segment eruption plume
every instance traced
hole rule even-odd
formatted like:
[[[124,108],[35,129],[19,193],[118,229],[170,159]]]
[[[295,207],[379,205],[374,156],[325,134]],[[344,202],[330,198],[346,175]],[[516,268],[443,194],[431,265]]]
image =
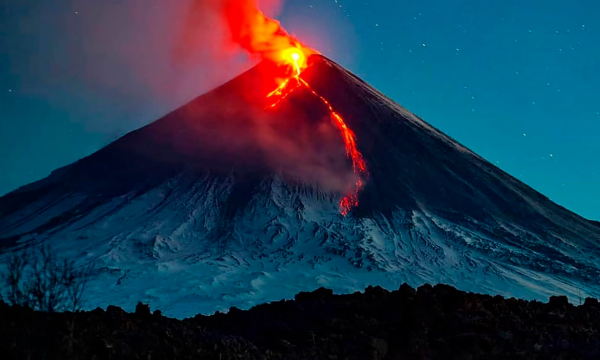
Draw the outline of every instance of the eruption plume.
[[[278,21],[267,16],[259,9],[256,0],[222,0],[222,9],[226,16],[227,24],[231,32],[231,39],[251,54],[258,54],[261,58],[273,60],[279,62],[283,60],[287,61],[289,53],[289,49],[303,49],[306,56],[317,52],[303,46],[300,41],[286,32]]]
[[[302,73],[302,69],[298,61],[303,57],[299,52],[290,52],[290,57],[293,68],[293,75],[289,77],[276,89],[267,95],[267,98],[273,100],[266,108],[273,109],[298,88],[304,87],[320,100],[328,110],[332,121],[339,131],[344,141],[347,155],[352,160],[353,169],[360,177],[356,182],[353,190],[348,194],[342,198],[339,205],[342,215],[347,215],[354,207],[358,206],[358,196],[360,191],[364,185],[364,179],[368,177],[368,172],[365,160],[357,147],[355,135],[353,131],[347,126],[342,116],[336,111],[328,100],[313,89],[308,82],[301,77]]]
[[[287,76],[280,79],[280,85],[266,96],[270,102],[266,109],[274,109],[291,94],[300,87],[304,87],[319,100],[328,110],[332,121],[340,133],[344,141],[347,156],[351,159],[354,171],[359,177],[350,192],[342,198],[339,205],[341,214],[347,215],[351,209],[358,205],[358,196],[368,175],[368,171],[363,156],[358,149],[354,132],[347,126],[342,116],[335,110],[330,102],[311,87],[309,83],[302,78],[302,73],[308,66],[308,57],[319,52],[303,44],[296,38],[285,31],[278,21],[265,15],[259,8],[256,0],[214,0],[218,11],[225,15],[226,22],[231,33],[231,40],[239,45],[250,54],[258,56],[262,59],[274,62],[280,67],[285,68]]]

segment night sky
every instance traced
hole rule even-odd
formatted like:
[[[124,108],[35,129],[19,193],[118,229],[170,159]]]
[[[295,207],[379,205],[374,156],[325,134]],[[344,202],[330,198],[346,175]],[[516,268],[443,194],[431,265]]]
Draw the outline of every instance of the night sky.
[[[413,112],[506,171],[567,208],[591,219],[600,219],[600,51],[600,2],[592,0],[488,0],[359,1],[343,0],[287,0],[278,17],[289,31],[346,67]],[[129,131],[139,128],[243,71],[249,66],[232,50],[220,51],[208,31],[201,43],[182,38],[179,28],[186,15],[188,1],[140,0],[118,1],[77,0],[6,0],[0,11],[0,195],[46,176],[54,169],[68,164],[95,151]]]

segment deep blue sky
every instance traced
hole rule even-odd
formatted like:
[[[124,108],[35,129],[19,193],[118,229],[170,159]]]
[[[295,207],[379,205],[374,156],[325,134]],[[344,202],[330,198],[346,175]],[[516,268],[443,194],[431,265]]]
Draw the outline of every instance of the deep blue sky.
[[[592,0],[526,0],[431,0],[415,1],[287,0],[279,17],[285,27],[441,130],[558,203],[589,218],[600,219],[600,66],[600,2]],[[52,170],[90,154],[126,132],[142,126],[242,71],[237,62],[222,59],[189,50],[173,65],[172,50],[184,12],[182,2],[158,0],[100,1],[86,0],[7,0],[0,10],[0,195],[49,174]]]

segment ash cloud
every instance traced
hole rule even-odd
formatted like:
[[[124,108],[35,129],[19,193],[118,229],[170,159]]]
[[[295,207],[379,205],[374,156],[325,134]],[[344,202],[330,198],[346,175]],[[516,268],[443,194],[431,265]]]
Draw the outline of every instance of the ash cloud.
[[[180,151],[195,159],[200,168],[213,170],[224,175],[232,172],[261,174],[281,173],[288,181],[312,185],[323,191],[342,196],[350,192],[358,177],[353,171],[350,160],[346,156],[344,141],[331,119],[327,109],[308,90],[300,89],[291,95],[274,110],[265,110],[264,107],[268,102],[264,95],[264,89],[255,86],[261,73],[259,69],[233,82],[183,109],[180,119],[185,122],[181,130],[171,141]]]
[[[11,52],[10,72],[19,75],[24,92],[45,98],[74,115],[75,121],[84,123],[89,131],[106,133],[111,136],[135,129],[234,77],[249,68],[275,48],[286,45],[286,34],[276,21],[264,21],[258,6],[270,15],[276,15],[281,7],[282,1],[272,0],[186,0],[171,1],[157,0],[102,1],[92,0],[69,0],[57,3],[37,0],[11,6],[11,10],[19,15],[12,31],[23,34],[18,38],[8,39],[6,46]]]
[[[302,114],[282,116],[278,114],[274,117],[264,118],[257,116],[253,124],[255,139],[265,154],[265,158],[272,168],[301,183],[313,184],[326,191],[342,195],[347,193],[358,177],[352,170],[347,159],[343,142],[338,131],[332,123],[328,115],[323,115],[316,121],[307,118]],[[291,130],[285,125],[279,123],[283,121],[292,121]],[[287,128],[287,134],[283,133],[282,128]]]
[[[240,49],[233,46],[228,40],[228,32],[220,14],[212,11],[208,3],[198,8],[196,0],[183,0],[167,2],[158,0],[131,0],[124,2],[101,2],[93,0],[85,0],[87,9],[93,14],[91,21],[86,19],[82,40],[78,45],[89,62],[85,69],[86,76],[96,85],[124,94],[134,88],[134,92],[156,101],[172,104],[178,101],[176,106],[230,79],[251,66],[249,59]],[[195,27],[189,26],[192,15],[195,20]]]
[[[19,39],[7,41],[6,46],[12,53],[11,72],[19,75],[23,93],[44,98],[54,107],[63,109],[73,123],[79,123],[90,133],[103,133],[108,140],[140,127],[247,70],[261,58],[269,58],[273,51],[288,46],[294,41],[278,23],[262,16],[262,11],[271,16],[275,16],[282,6],[282,1],[226,0],[139,0],[117,1],[75,0],[57,3],[36,0],[10,8],[25,13],[14,26],[23,34]],[[317,183],[326,189],[343,193],[353,181],[339,136],[328,120],[309,131],[329,139],[320,144],[314,140],[320,136],[287,137],[282,135],[277,128],[257,115],[252,121],[251,131],[234,138],[224,133],[222,141],[227,146],[246,146],[250,141],[259,147],[269,166],[303,182]]]
[[[187,23],[188,33],[198,33],[197,29],[198,25],[202,26],[202,18],[208,14],[215,14],[226,28],[228,33],[227,39],[240,47],[250,54],[263,59],[276,57],[278,51],[293,47],[300,43],[298,39],[292,36],[281,26],[280,22],[272,18],[281,7],[282,2],[274,0],[265,1],[249,0],[194,0],[190,12]]]
[[[315,184],[324,190],[344,194],[356,182],[357,177],[348,165],[343,142],[325,111],[318,121],[309,118],[304,114],[292,111],[281,117],[264,115],[264,111],[253,111],[253,116],[248,120],[250,124],[238,124],[224,128],[219,140],[211,138],[208,143],[218,142],[218,146],[223,146],[223,154],[232,149],[250,149],[258,146],[263,159],[272,170],[279,171],[298,182]],[[186,50],[199,48],[202,46],[188,46],[194,43],[200,44],[205,41],[202,30],[207,14],[217,15],[216,20],[225,26],[225,36],[221,38],[221,47],[230,51],[241,48],[253,57],[263,59],[277,59],[278,52],[300,44],[298,40],[286,32],[277,21],[265,15],[263,11],[266,7],[266,14],[272,16],[280,8],[281,2],[271,1],[265,4],[259,4],[254,0],[195,0],[186,19],[183,38],[182,56],[186,57]],[[242,113],[250,111],[248,106],[236,110]],[[239,137],[240,126],[249,130]],[[252,92],[252,87],[248,85],[247,90]]]
[[[208,3],[200,9],[195,0],[164,1],[160,0],[99,1],[95,0],[70,0],[58,2],[33,0],[10,6],[11,24],[7,24],[7,32],[20,34],[12,37],[3,36],[3,45],[10,50],[9,72],[19,78],[20,87],[15,91],[46,99],[53,107],[65,109],[74,122],[83,124],[88,131],[114,136],[115,132],[122,134],[152,121],[186,102],[234,77],[251,66],[252,62],[242,50],[231,43],[229,32],[221,14],[209,10]],[[188,21],[195,7],[195,26],[190,28]]]

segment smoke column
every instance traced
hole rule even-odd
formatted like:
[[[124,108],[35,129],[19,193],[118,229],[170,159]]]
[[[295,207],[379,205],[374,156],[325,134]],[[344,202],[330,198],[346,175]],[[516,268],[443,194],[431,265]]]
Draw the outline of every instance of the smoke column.
[[[287,49],[300,46],[305,47],[298,39],[287,32],[278,21],[268,16],[261,10],[256,0],[194,0],[189,21],[189,31],[195,31],[194,28],[198,27],[204,13],[211,12],[219,15],[229,31],[229,40],[233,43],[238,45],[250,54],[261,59],[277,60],[281,51]],[[280,8],[281,2],[272,1],[267,8],[276,9]]]

